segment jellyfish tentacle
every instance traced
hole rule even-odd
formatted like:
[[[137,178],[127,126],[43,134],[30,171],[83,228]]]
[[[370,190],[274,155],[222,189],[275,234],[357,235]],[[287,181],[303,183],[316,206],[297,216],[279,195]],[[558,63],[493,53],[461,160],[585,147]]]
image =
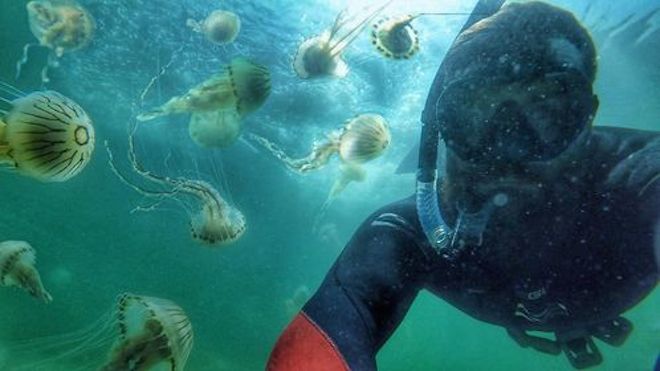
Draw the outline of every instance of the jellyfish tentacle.
[[[0,80],[0,92],[3,92],[15,98],[19,98],[24,97],[28,94],[19,89],[12,85]]]
[[[190,18],[186,20],[186,26],[192,29],[192,31],[199,33],[202,33],[202,27],[201,22],[198,21],[191,18]]]
[[[17,263],[15,270],[15,280],[18,282],[19,286],[24,288],[30,295],[47,303],[52,302],[52,296],[46,290],[43,285],[38,271],[32,266],[21,263]]]
[[[469,16],[473,14],[474,13],[456,12],[419,12],[417,13],[411,14],[411,20],[413,20],[421,16]]]
[[[332,26],[328,35],[328,40],[332,39],[342,27],[348,23],[348,19],[346,18],[347,10],[348,9],[342,9],[336,16]]]
[[[365,9],[366,16],[362,19],[349,31],[338,40],[332,40],[332,36],[329,40],[332,44],[328,46],[330,54],[333,58],[339,55],[343,50],[346,47],[355,39],[369,22],[390,4],[394,0],[389,0],[382,5],[369,11]],[[330,34],[333,36],[338,33],[338,29],[333,29],[337,25],[337,21]],[[342,27],[348,22],[340,22],[338,27]]]
[[[336,180],[333,185],[329,195],[330,198],[335,197],[345,189],[348,184],[354,181],[362,182],[366,177],[366,172],[363,167],[357,164],[351,163],[346,164],[342,164],[340,167],[340,176]]]
[[[131,188],[135,191],[145,196],[150,197],[164,197],[173,196],[177,193],[176,191],[156,190],[151,190],[144,187],[136,184],[131,181],[122,173],[118,169],[115,163],[114,156],[110,148],[107,139],[104,143],[108,154],[109,160],[108,162],[112,172],[126,185]],[[142,175],[142,173],[137,167],[133,166],[134,169]]]
[[[20,60],[16,62],[16,69],[15,80],[18,80],[20,76],[22,71],[22,67],[26,64],[27,64],[29,57],[29,50],[33,47],[40,46],[40,44],[34,43],[27,43],[23,48],[23,52],[22,56]]]
[[[150,111],[142,113],[137,116],[138,121],[148,121],[163,116],[176,113],[181,113],[199,111],[208,111],[230,106],[235,103],[236,98],[234,88],[229,77],[226,67],[221,73],[215,75],[209,79],[192,88],[183,95],[173,97],[164,104]]]
[[[130,181],[114,167],[114,161],[108,147],[111,163],[111,167],[120,180],[141,194],[151,197],[167,197],[179,201],[176,194],[187,194],[200,202],[201,207],[194,217],[191,217],[191,230],[193,239],[209,244],[233,242],[241,236],[245,230],[245,221],[241,212],[228,204],[214,187],[205,181],[182,178],[174,178],[166,176],[162,176],[146,170],[138,160],[135,151],[134,138],[138,123],[134,123],[129,133],[128,158],[133,170],[139,175],[148,180],[166,187],[166,190],[158,191],[149,190]]]
[[[250,137],[259,144],[261,145],[282,162],[290,169],[297,172],[303,173],[320,168],[328,163],[332,155],[339,150],[338,135],[332,134],[327,137],[326,141],[314,143],[311,153],[307,156],[299,159],[295,159],[286,154],[281,148],[267,139],[250,132]]]

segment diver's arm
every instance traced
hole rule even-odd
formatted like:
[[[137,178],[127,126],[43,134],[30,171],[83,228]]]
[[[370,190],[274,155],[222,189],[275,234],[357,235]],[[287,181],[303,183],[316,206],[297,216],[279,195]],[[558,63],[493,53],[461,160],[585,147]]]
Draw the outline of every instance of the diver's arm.
[[[606,185],[619,203],[618,208],[626,209],[622,205],[631,205],[633,210],[627,213],[621,224],[628,229],[633,229],[633,236],[647,235],[646,242],[638,246],[631,245],[626,247],[638,259],[626,259],[631,264],[640,264],[640,260],[652,261],[654,255],[656,264],[655,271],[656,281],[660,267],[660,134],[652,132],[639,132],[638,136],[645,135],[641,138],[634,138],[638,142],[635,149],[630,151],[622,150],[627,142],[634,142],[623,140],[618,152],[625,154],[625,158],[619,161],[610,172],[607,179]],[[640,270],[635,265],[634,270]]]
[[[376,370],[375,354],[399,324],[422,286],[422,281],[427,272],[425,257],[409,233],[386,223],[380,223],[377,217],[362,226],[356,233],[330,271],[319,289],[281,336],[271,355],[268,371],[293,370]]]

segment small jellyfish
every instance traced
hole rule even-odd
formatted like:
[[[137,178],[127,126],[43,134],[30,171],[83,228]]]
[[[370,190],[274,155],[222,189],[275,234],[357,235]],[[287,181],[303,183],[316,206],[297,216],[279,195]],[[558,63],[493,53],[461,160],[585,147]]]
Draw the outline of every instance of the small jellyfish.
[[[292,158],[276,145],[270,141],[254,134],[250,134],[250,138],[265,148],[292,170],[299,173],[304,173],[324,167],[330,160],[334,154],[338,155],[340,162],[340,174],[334,182],[330,192],[314,222],[313,230],[318,230],[322,218],[334,198],[345,189],[350,182],[366,180],[366,172],[361,165],[380,156],[390,144],[391,136],[384,118],[377,114],[361,114],[347,121],[341,129],[334,131],[327,135],[325,141],[315,142],[311,152],[308,156],[298,159]]]
[[[336,153],[344,164],[358,165],[372,160],[380,156],[389,145],[391,137],[385,118],[377,114],[361,114],[347,121],[341,129],[334,131],[327,135],[324,141],[314,143],[311,153],[306,157],[299,159],[293,159],[276,145],[263,137],[251,133],[251,138],[264,147],[291,169],[297,172],[303,173],[323,167],[328,163],[332,156]],[[357,174],[354,165],[346,174]]]
[[[267,67],[252,62],[244,58],[235,58],[227,65],[223,67],[221,72],[189,90],[186,94],[174,97],[160,107],[137,116],[138,121],[147,121],[162,116],[177,113],[183,113],[206,112],[227,109],[234,109],[241,118],[261,107],[271,92],[271,82],[270,73]]]
[[[105,371],[119,371],[130,370],[141,371],[161,369],[176,371],[183,371],[193,345],[193,333],[191,324],[185,312],[175,303],[165,299],[135,295],[126,293],[120,296],[118,300],[116,321],[118,326],[119,336],[112,350],[108,362],[99,369]]]
[[[446,16],[447,15],[471,15],[468,13],[418,13],[414,15],[407,15],[392,17],[383,17],[372,24],[371,38],[371,42],[380,54],[388,58],[399,60],[404,59],[408,59],[414,55],[419,51],[419,42],[418,33],[411,24],[413,20],[421,16],[434,15]]]
[[[45,289],[41,281],[40,275],[35,266],[36,257],[35,252],[31,245],[24,241],[5,241],[0,243],[0,286],[14,286],[19,287],[27,291],[30,295],[47,303],[52,302],[52,297]]]
[[[228,109],[206,112],[196,112],[192,114],[189,124],[189,135],[199,146],[207,148],[225,148],[234,143],[239,136],[241,132],[242,123],[238,114],[235,110]]]
[[[297,75],[304,79],[330,76],[345,77],[349,70],[347,65],[341,57],[343,51],[360,33],[368,23],[374,17],[393,1],[390,0],[379,6],[367,7],[359,14],[348,16],[346,10],[341,11],[337,16],[332,27],[320,35],[306,40],[299,46],[293,61],[293,68]]]
[[[419,40],[417,32],[410,23],[414,18],[410,15],[393,18],[386,17],[379,20],[372,25],[371,41],[380,53],[386,57],[396,59],[408,59],[419,51]]]
[[[8,85],[0,82],[0,90],[12,95],[12,100],[0,96],[0,101],[10,106],[5,110],[0,109],[0,162],[27,176],[46,182],[60,182],[68,180],[79,173],[88,163],[94,148],[94,131],[91,120],[87,114],[77,103],[55,91],[37,91],[27,95]]]
[[[7,354],[13,371],[58,370],[143,371],[152,370],[184,371],[193,345],[193,331],[189,318],[180,306],[167,299],[124,293],[119,295],[111,309],[98,317],[97,321],[83,328],[70,332],[36,338],[18,340],[7,343]]]
[[[91,42],[95,28],[95,23],[89,12],[83,7],[73,0],[36,0],[27,3],[28,20],[31,31],[38,41],[40,46],[46,47],[52,50],[48,64],[42,72],[42,81],[48,82],[47,72],[48,66],[57,66],[57,60],[65,53],[83,48]],[[24,56],[17,64],[17,78],[20,74],[22,65],[27,63],[28,49],[36,44],[27,44],[24,49]]]
[[[187,195],[197,200],[201,206],[195,214],[191,216],[190,229],[193,240],[208,246],[221,246],[229,244],[239,239],[244,233],[246,229],[246,222],[242,213],[223,199],[217,190],[210,184],[204,181],[181,178],[173,178],[159,175],[145,169],[138,161],[134,151],[134,130],[129,136],[129,151],[128,156],[133,170],[147,180],[166,187],[166,190],[151,190],[132,182],[116,168],[113,156],[106,141],[106,146],[109,156],[109,163],[113,172],[127,185],[144,196],[161,199],[166,198],[176,198],[182,195]]]
[[[241,24],[239,17],[234,13],[222,10],[216,10],[211,13],[202,21],[196,21],[192,19],[187,19],[187,26],[191,28],[195,32],[201,33],[205,35],[209,41],[221,45],[233,42],[239,33]]]

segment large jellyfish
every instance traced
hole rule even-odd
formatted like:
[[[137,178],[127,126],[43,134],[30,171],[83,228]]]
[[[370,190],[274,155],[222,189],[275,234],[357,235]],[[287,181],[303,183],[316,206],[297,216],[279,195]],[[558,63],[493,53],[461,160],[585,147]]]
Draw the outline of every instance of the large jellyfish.
[[[63,370],[76,371],[80,370],[121,371],[180,371],[184,370],[193,345],[193,330],[188,317],[181,307],[167,299],[124,293],[119,295],[113,308],[90,325],[73,332],[37,338],[18,340],[7,343],[8,362],[3,366],[13,371],[38,371]]]
[[[177,113],[184,113],[207,112],[228,109],[234,109],[241,118],[259,108],[270,94],[271,88],[270,72],[267,67],[252,62],[244,58],[235,58],[227,65],[223,67],[221,72],[192,88],[184,95],[174,97],[160,107],[137,116],[138,121],[147,121],[162,116]]]
[[[418,32],[413,27],[411,22],[420,16],[433,15],[445,16],[450,15],[469,15],[469,13],[419,13],[412,15],[407,15],[391,17],[383,17],[372,24],[371,42],[374,46],[383,56],[397,60],[408,59],[414,55],[419,51],[419,43]]]
[[[341,57],[343,50],[355,39],[368,23],[374,17],[393,1],[389,0],[383,4],[364,8],[359,14],[348,15],[346,10],[341,11],[337,16],[332,27],[318,36],[305,40],[298,48],[293,61],[293,68],[298,76],[305,79],[328,76],[345,77],[349,69],[347,65]]]
[[[57,65],[57,61],[64,53],[80,49],[88,45],[92,39],[95,28],[95,23],[92,17],[86,9],[73,0],[35,0],[27,3],[28,20],[31,31],[38,41],[40,46],[46,47],[52,50],[47,66],[42,71],[42,82],[49,82],[47,73],[48,67]],[[26,63],[29,49],[38,44],[27,44],[24,49],[24,56],[17,64],[17,78],[20,74],[22,65]]]
[[[181,178],[174,178],[159,175],[145,169],[137,159],[134,150],[134,129],[129,136],[129,151],[128,156],[133,170],[147,180],[164,187],[165,189],[155,190],[147,188],[131,181],[116,168],[113,156],[106,142],[106,146],[109,156],[109,163],[114,173],[127,185],[143,195],[148,197],[160,199],[169,198],[176,198],[182,195],[186,195],[195,198],[201,206],[191,217],[190,227],[192,238],[196,241],[208,246],[221,246],[229,244],[239,239],[244,233],[246,229],[246,222],[242,213],[223,199],[217,190],[210,184],[204,181]]]
[[[239,33],[241,24],[238,16],[232,12],[221,10],[215,10],[208,15],[204,20],[198,21],[191,19],[187,19],[187,26],[191,28],[193,31],[204,34],[209,41],[218,44],[227,44],[233,42]]]
[[[85,111],[74,101],[54,91],[39,91],[26,94],[6,84],[0,82],[0,91],[11,95],[11,99],[0,96],[0,102],[8,105],[8,109],[0,109],[0,163],[10,167],[27,176],[46,182],[60,182],[68,180],[79,173],[88,163],[94,148],[94,131],[91,120]]]
[[[30,295],[47,303],[52,301],[52,297],[45,289],[42,283],[39,273],[35,267],[36,256],[34,250],[30,244],[24,241],[5,241],[0,243],[0,286],[17,286],[27,291]]]

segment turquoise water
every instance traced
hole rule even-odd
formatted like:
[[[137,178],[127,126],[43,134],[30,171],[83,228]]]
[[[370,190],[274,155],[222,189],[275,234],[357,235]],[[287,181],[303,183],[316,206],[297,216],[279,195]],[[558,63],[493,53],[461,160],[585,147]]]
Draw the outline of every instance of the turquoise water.
[[[335,15],[346,5],[346,1],[263,1],[81,0],[97,20],[97,33],[90,47],[64,55],[48,87],[59,91],[81,104],[94,120],[97,138],[93,160],[81,174],[65,183],[43,184],[7,171],[1,174],[0,240],[27,240],[36,248],[40,275],[55,300],[46,306],[17,289],[0,288],[0,370],[11,369],[21,363],[47,357],[34,340],[34,351],[12,355],[18,340],[68,333],[90,324],[112,309],[115,296],[126,291],[171,299],[187,311],[195,332],[195,343],[186,370],[262,370],[276,338],[305,300],[305,293],[314,291],[358,224],[376,208],[413,193],[414,175],[394,175],[394,170],[419,136],[419,115],[440,59],[463,22],[463,17],[421,18],[415,24],[420,33],[421,52],[411,60],[399,63],[379,57],[363,34],[344,53],[351,70],[345,79],[300,81],[289,66],[299,42],[331,25]],[[249,229],[241,239],[228,247],[208,249],[190,239],[187,213],[178,202],[168,200],[151,212],[131,212],[137,206],[151,202],[124,185],[110,170],[103,142],[107,139],[122,169],[127,171],[126,134],[141,92],[164,65],[172,63],[146,96],[144,104],[151,108],[202,80],[240,54],[267,65],[272,70],[273,92],[262,108],[247,117],[244,130],[273,139],[293,154],[304,155],[312,143],[360,112],[379,112],[389,121],[393,143],[382,157],[366,165],[367,180],[349,185],[321,218],[319,232],[312,228],[339,168],[334,162],[321,171],[302,176],[290,172],[267,153],[241,140],[226,150],[199,149],[187,135],[188,115],[174,115],[142,125],[137,135],[137,152],[148,168],[161,173],[210,181],[245,214]],[[660,21],[657,1],[593,1],[588,12],[585,0],[553,2],[572,10],[592,32],[599,51],[599,73],[596,88],[602,103],[595,123],[658,130],[659,100]],[[381,370],[569,370],[566,358],[547,356],[516,346],[502,329],[476,321],[425,292],[417,300],[400,328],[378,355]],[[28,92],[40,88],[39,72],[48,53],[34,49],[20,79],[14,79],[16,61],[20,59],[23,45],[35,41],[28,27],[24,1],[0,0],[0,46],[0,79]],[[627,314],[637,328],[621,349],[600,346],[605,358],[601,370],[650,370],[660,347],[659,297],[657,290]],[[233,45],[215,46],[185,26],[186,18],[200,19],[218,6],[235,11],[242,19],[242,30]],[[474,1],[419,1],[395,3],[387,12],[442,11],[470,11]],[[74,358],[47,364],[46,370],[67,370],[83,361]]]

